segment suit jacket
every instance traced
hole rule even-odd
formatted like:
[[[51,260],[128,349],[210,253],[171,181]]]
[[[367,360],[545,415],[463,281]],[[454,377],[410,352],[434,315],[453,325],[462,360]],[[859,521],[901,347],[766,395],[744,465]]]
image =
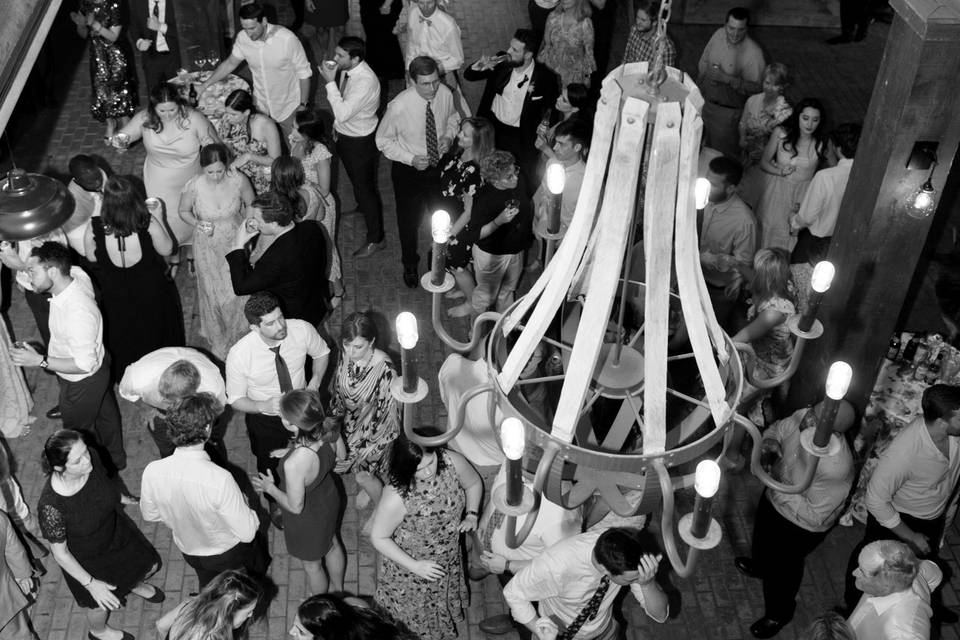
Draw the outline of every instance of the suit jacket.
[[[19,539],[13,525],[5,512],[0,511],[0,556],[3,560],[0,564],[0,628],[4,627],[8,622],[29,604],[28,600],[20,590],[15,580],[31,577],[33,573],[32,566],[23,545]]]
[[[140,39],[146,39],[151,41],[151,46],[147,51],[142,53],[147,56],[163,55],[155,51],[157,31],[147,28],[148,19],[153,7],[153,0],[130,0],[130,22],[129,33],[134,45]],[[176,0],[166,0],[164,18],[167,25],[167,31],[164,35],[171,54],[179,61],[181,57],[179,46],[174,5]]]
[[[279,236],[252,267],[246,252],[238,249],[226,254],[235,295],[246,295],[268,290],[278,297],[285,317],[302,319],[316,326],[324,319],[328,308],[327,276],[325,272],[326,258],[326,241],[320,226],[310,221],[295,224],[294,229]]]
[[[536,131],[546,110],[554,107],[559,94],[559,81],[557,75],[541,63],[535,63],[531,80],[533,89],[526,93],[519,123],[519,127],[524,147],[533,148],[536,138]],[[492,110],[492,104],[495,95],[501,94],[511,75],[513,68],[502,62],[492,69],[480,71],[467,67],[463,73],[465,79],[471,81],[486,79],[486,83],[477,112],[478,116],[486,118],[495,123],[497,119]]]

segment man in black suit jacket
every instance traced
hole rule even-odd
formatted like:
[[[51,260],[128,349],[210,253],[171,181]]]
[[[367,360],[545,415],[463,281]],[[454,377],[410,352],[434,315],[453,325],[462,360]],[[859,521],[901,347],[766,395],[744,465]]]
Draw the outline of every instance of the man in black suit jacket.
[[[319,225],[311,221],[294,223],[292,203],[284,196],[268,190],[255,198],[250,209],[251,217],[237,229],[234,247],[225,257],[229,265],[233,289],[236,296],[268,291],[279,297],[284,317],[304,320],[317,327],[329,309],[326,267],[326,239]],[[252,267],[245,248],[246,243],[259,234],[258,243],[271,242]]]
[[[537,129],[548,110],[554,107],[559,91],[559,82],[556,74],[542,64],[536,64],[535,57],[538,44],[536,33],[529,29],[517,29],[505,54],[506,59],[497,63],[484,56],[464,70],[464,78],[469,81],[486,80],[486,85],[476,115],[489,119],[495,125],[497,149],[511,152],[518,161],[528,186],[539,184],[536,174],[538,151],[535,146]]]
[[[174,6],[176,0],[130,0],[130,36],[141,55],[148,92],[158,85],[176,76],[182,65]]]

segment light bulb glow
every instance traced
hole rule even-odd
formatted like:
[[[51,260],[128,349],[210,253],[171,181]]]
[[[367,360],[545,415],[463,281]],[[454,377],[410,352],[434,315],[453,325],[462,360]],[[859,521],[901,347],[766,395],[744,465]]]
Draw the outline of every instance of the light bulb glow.
[[[937,190],[928,179],[921,187],[911,194],[907,202],[906,211],[909,216],[916,218],[924,218],[932,214],[936,207],[936,200]]]
[[[704,209],[709,201],[709,196],[711,188],[711,183],[705,178],[697,178],[695,185],[695,201],[697,210]]]
[[[820,261],[814,268],[811,280],[811,288],[818,293],[825,293],[830,287],[835,274],[835,267],[830,261]]]
[[[848,363],[841,361],[837,361],[831,365],[827,376],[826,385],[826,395],[833,400],[841,400],[847,392],[852,378],[852,368]]]
[[[558,162],[550,162],[546,168],[545,179],[547,188],[552,195],[559,195],[563,193],[565,186],[565,173],[563,165]]]
[[[410,312],[405,311],[398,314],[396,321],[397,338],[400,345],[403,349],[413,349],[417,344],[419,337],[416,317]]]
[[[518,460],[523,457],[525,446],[525,428],[523,422],[517,418],[510,417],[504,420],[500,428],[500,435],[502,448],[506,457],[511,460]]]
[[[437,210],[432,214],[431,225],[432,235],[433,241],[439,244],[445,244],[449,239],[451,227],[451,221],[449,213],[444,210]]]
[[[721,476],[721,470],[718,464],[712,460],[702,460],[696,467],[694,487],[697,494],[704,498],[711,498],[717,493]]]

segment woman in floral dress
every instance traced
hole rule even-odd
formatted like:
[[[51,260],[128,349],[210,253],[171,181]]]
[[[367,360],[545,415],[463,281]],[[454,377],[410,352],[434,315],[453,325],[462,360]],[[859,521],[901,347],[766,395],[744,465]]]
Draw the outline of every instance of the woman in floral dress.
[[[759,165],[766,145],[774,128],[782,124],[792,113],[792,109],[783,94],[790,83],[788,70],[786,66],[780,63],[770,63],[764,70],[762,78],[763,91],[748,98],[744,107],[739,124],[739,142],[742,153],[742,160],[744,171],[739,187],[739,195],[749,205],[755,208],[762,189],[763,173]]]
[[[384,452],[400,431],[399,406],[390,391],[390,385],[396,376],[393,364],[388,355],[376,347],[377,329],[370,315],[364,312],[355,312],[345,319],[340,337],[343,351],[336,374],[331,412],[343,416],[344,422],[342,434],[347,448],[346,458],[339,461],[335,469],[337,473],[355,472],[357,481],[363,491],[357,498],[357,508],[363,508],[371,500],[378,501],[381,493],[381,483],[378,477]]]
[[[463,456],[444,447],[422,447],[401,434],[392,444],[388,457],[389,479],[374,515],[371,540],[380,555],[375,602],[398,620],[404,623],[423,640],[446,640],[458,636],[456,624],[463,621],[467,593],[460,548],[460,533],[476,530],[482,490],[480,476]],[[415,430],[420,435],[429,437],[440,434],[433,427]]]
[[[280,135],[277,124],[268,116],[256,112],[251,95],[246,90],[238,89],[230,93],[224,104],[224,115],[217,125],[217,133],[234,156],[233,167],[243,173],[250,179],[257,194],[270,190],[270,168],[273,160],[281,155]]]
[[[547,19],[543,43],[537,60],[558,74],[560,81],[560,88],[572,83],[580,83],[589,86],[591,74],[596,70],[594,54],[594,32],[590,18],[591,10],[586,0],[561,0],[560,4],[552,12]]]
[[[242,310],[247,297],[234,295],[228,265],[224,257],[232,248],[236,231],[244,218],[244,209],[252,203],[254,195],[248,177],[230,167],[228,150],[223,144],[210,144],[202,148],[200,155],[201,172],[188,181],[181,195],[179,216],[194,229],[194,257],[196,269],[200,323],[200,334],[207,342],[212,353],[221,359],[225,359],[229,348],[249,330]]]
[[[91,114],[97,121],[106,123],[104,143],[109,144],[116,129],[123,127],[134,113],[138,102],[136,75],[132,65],[133,55],[127,38],[122,32],[120,0],[79,0],[78,11],[69,13],[80,37],[89,39],[91,86]]]

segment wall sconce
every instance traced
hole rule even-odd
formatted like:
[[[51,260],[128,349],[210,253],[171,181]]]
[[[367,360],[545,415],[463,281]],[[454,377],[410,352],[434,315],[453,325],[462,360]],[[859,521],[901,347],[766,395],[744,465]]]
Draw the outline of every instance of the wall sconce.
[[[710,182],[705,178],[698,178],[695,183],[695,206],[697,210],[703,210],[708,203],[711,186]]]
[[[937,204],[937,191],[932,182],[933,173],[937,165],[937,153],[938,143],[933,141],[916,141],[906,166],[913,170],[929,170],[927,178],[920,187],[911,193],[905,204],[905,211],[909,216],[920,219],[928,217],[934,212]]]

